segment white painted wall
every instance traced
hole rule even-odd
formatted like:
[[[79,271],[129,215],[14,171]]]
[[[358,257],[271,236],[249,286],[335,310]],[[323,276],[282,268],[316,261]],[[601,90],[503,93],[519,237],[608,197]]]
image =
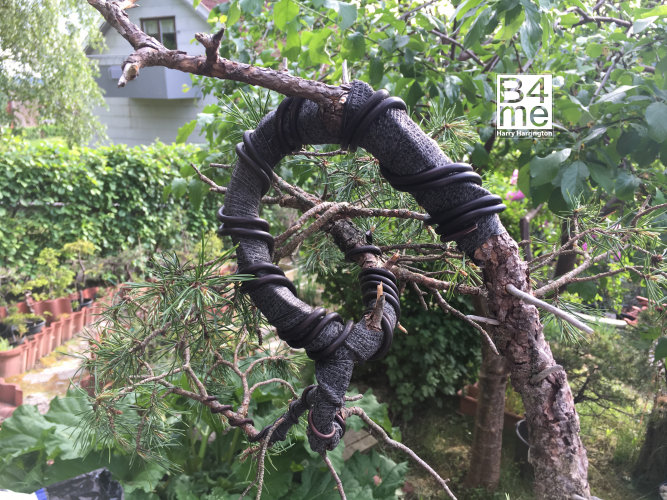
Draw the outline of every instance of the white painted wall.
[[[134,99],[116,97],[105,99],[109,109],[97,108],[96,113],[107,128],[107,134],[111,143],[122,143],[130,145],[150,144],[157,139],[168,144],[175,140],[179,127],[196,117],[206,104],[216,101],[211,98],[203,99]],[[193,9],[191,0],[140,0],[140,6],[127,11],[130,19],[140,27],[140,18],[166,17],[175,16],[177,48],[192,54],[204,54],[204,48],[193,39],[196,32],[210,32],[209,26],[205,20],[205,12],[201,8]],[[100,65],[120,64],[132,51],[131,45],[111,27],[105,34],[107,49],[103,54],[90,54],[91,58],[98,60]],[[187,142],[205,142],[195,131]]]

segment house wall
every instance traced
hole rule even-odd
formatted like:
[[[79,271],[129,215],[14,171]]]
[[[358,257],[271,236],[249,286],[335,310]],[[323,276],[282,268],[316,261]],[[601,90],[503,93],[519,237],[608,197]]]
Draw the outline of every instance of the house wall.
[[[196,117],[206,104],[216,101],[212,98],[202,99],[145,99],[118,97],[105,97],[108,109],[101,107],[95,111],[107,129],[108,142],[132,145],[149,144],[156,140],[169,143],[175,140],[179,127]],[[175,17],[175,21],[177,48],[192,54],[204,54],[205,50],[194,38],[196,32],[209,32],[210,28],[205,19],[205,12],[201,8],[193,9],[191,0],[141,0],[138,7],[127,10],[131,21],[140,26],[140,18]],[[105,34],[107,49],[103,54],[92,53],[88,56],[96,60],[100,66],[120,65],[133,50],[130,44],[112,28],[108,28]],[[204,142],[197,129],[189,138],[189,142]],[[127,89],[131,86],[134,82],[128,82]],[[166,71],[179,73],[175,70],[167,69]],[[140,73],[138,80],[145,74]]]
[[[97,113],[101,121],[107,128],[108,142],[116,144],[126,144],[130,146],[145,144],[149,144],[157,140],[166,143],[174,142],[179,128],[187,122],[195,118],[205,103],[201,100],[189,99],[131,99],[119,97],[106,98],[109,109],[98,108]],[[188,142],[197,143],[205,142],[196,130],[190,137]]]

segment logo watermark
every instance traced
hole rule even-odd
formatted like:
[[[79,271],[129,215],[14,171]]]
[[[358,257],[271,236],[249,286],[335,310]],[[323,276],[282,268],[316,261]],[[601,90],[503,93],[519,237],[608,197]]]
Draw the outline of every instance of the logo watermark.
[[[497,137],[553,137],[553,126],[552,75],[509,75],[497,74],[497,108],[496,112],[497,128]]]

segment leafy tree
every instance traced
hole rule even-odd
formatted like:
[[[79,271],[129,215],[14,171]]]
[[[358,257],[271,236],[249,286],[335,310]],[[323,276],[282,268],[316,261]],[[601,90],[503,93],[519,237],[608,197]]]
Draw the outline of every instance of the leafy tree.
[[[101,92],[94,79],[97,71],[95,63],[86,56],[84,49],[86,44],[95,46],[101,43],[98,18],[78,0],[53,0],[37,1],[3,0],[0,24],[0,125],[16,126],[15,109],[36,117],[40,124],[54,124],[59,134],[64,136],[71,142],[85,142],[94,135],[102,133],[101,125],[93,114],[93,107],[103,103]]]

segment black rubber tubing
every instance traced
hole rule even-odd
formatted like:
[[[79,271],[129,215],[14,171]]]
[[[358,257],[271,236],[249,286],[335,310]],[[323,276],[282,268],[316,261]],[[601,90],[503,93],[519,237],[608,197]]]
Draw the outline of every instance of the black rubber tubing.
[[[304,99],[288,113],[282,113],[282,123],[276,123],[276,112],[267,113],[253,133],[252,152],[240,156],[233,171],[225,200],[225,215],[232,217],[258,217],[260,200],[266,189],[263,173],[247,164],[247,156],[257,156],[269,166],[275,166],[286,153],[303,144],[340,144],[340,138],[331,134],[324,125],[318,105]],[[386,336],[379,332],[368,329],[364,319],[353,325],[343,343],[328,356],[315,362],[318,387],[312,391],[313,424],[319,429],[332,429],[331,425],[338,426],[339,432],[325,442],[311,434],[308,441],[315,452],[335,448],[342,434],[342,429],[335,419],[337,410],[342,406],[354,364],[367,360],[385,349],[384,341]],[[395,176],[408,176],[452,163],[432,139],[426,136],[404,111],[390,107],[368,124],[368,128],[356,136],[355,142],[378,159],[384,171]],[[285,285],[270,283],[250,291],[251,298],[268,320],[280,332],[291,332],[309,318],[314,309],[301,301]],[[412,193],[416,200],[431,214],[443,214],[462,205],[489,195],[488,191],[473,182],[465,182]],[[237,255],[240,270],[261,263],[271,263],[271,255],[267,241],[232,232],[233,241],[238,244]],[[457,239],[458,246],[470,256],[488,237],[505,232],[496,215],[483,215],[475,221],[475,229]],[[364,82],[353,82],[346,104],[344,126],[375,92]],[[331,321],[312,341],[306,350],[317,352],[333,344],[344,330],[342,323]],[[383,322],[393,329],[396,323],[397,314],[390,302],[385,300]],[[277,132],[286,128],[297,133],[299,144],[294,144]],[[371,307],[374,300],[370,300],[366,307]]]

